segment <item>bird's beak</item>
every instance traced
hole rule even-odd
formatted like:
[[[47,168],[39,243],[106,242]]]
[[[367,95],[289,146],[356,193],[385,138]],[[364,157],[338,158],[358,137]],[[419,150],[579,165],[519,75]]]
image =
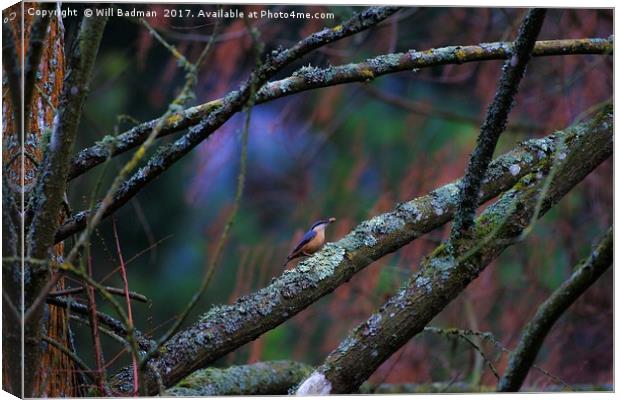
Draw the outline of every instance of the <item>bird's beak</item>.
[[[335,222],[336,220],[336,218],[332,217],[328,219],[329,223]]]

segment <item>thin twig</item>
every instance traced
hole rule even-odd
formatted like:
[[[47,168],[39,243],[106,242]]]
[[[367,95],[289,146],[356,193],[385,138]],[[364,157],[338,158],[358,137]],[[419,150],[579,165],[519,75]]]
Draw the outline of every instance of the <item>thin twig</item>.
[[[499,353],[500,358],[502,354],[510,354],[511,350],[505,347],[492,333],[487,331],[485,332],[468,329],[459,329],[451,328],[450,331],[459,331],[463,335],[475,336],[481,338],[483,341],[491,343]],[[532,367],[553,380],[562,385],[574,391],[573,387],[567,383],[562,379],[546,370],[536,364],[533,364]],[[446,331],[445,329],[428,326],[425,330],[432,331],[432,329],[437,329]]]
[[[51,297],[65,296],[84,292],[85,288],[83,287],[77,287],[51,292],[47,295]],[[145,295],[132,291],[128,293],[130,298],[142,302],[147,303],[148,299]],[[125,294],[123,289],[107,286],[104,288],[111,293],[116,295],[120,295],[124,296]]]
[[[140,251],[126,261],[125,265],[129,265],[130,263],[160,244],[174,235],[170,234],[159,240],[154,243],[148,247]],[[115,274],[121,268],[118,266],[101,279],[101,284],[107,280]],[[106,288],[110,288],[107,285]],[[134,291],[130,293],[135,293]]]
[[[251,113],[254,102],[256,90],[256,82],[252,82],[250,95],[246,110],[246,116],[243,127],[239,174],[237,178],[237,187],[232,210],[225,224],[222,232],[216,246],[215,251],[208,266],[202,283],[200,287],[173,325],[162,337],[158,343],[160,345],[168,341],[177,331],[206,290],[214,274],[222,251],[227,241],[229,232],[235,220],[243,193],[247,166],[247,151]],[[261,46],[256,43],[255,32],[251,35],[254,41],[256,69],[260,69],[261,63],[260,58]],[[148,361],[149,357],[145,357],[144,362]]]
[[[89,315],[88,305],[77,302],[70,298],[58,297],[51,297],[47,299],[47,304],[52,304],[59,307],[68,308],[73,312],[80,315],[87,316]],[[127,330],[123,323],[112,317],[104,313],[97,311],[96,313],[99,323],[108,327],[117,335],[121,337],[127,337]],[[146,351],[151,348],[151,343],[145,336],[136,330],[134,333],[137,341],[141,350]],[[126,343],[130,343],[125,339]]]
[[[611,226],[588,258],[582,261],[570,278],[557,289],[552,294],[538,309],[535,315],[523,330],[522,336],[515,350],[511,353],[508,367],[497,386],[498,391],[518,391],[525,379],[547,335],[557,320],[611,265],[613,261],[613,230]]]
[[[448,336],[455,336],[467,342],[483,359],[487,365],[499,382],[500,376],[497,370],[493,364],[488,358],[482,348],[467,336],[462,330],[454,329],[445,329],[434,327],[425,327],[423,331],[441,334]]]
[[[57,348],[61,352],[66,355],[80,367],[83,373],[84,373],[95,383],[96,379],[92,372],[91,368],[74,352],[70,351],[66,346],[52,338],[46,335],[42,336],[42,340]]]
[[[101,325],[98,325],[98,329],[109,337],[121,344],[125,347],[130,344],[124,338],[113,331]],[[91,326],[89,319],[77,314],[70,314],[69,317],[72,320],[74,320],[86,326]],[[110,363],[110,361],[107,361],[106,368]]]
[[[112,223],[114,239],[115,239],[116,247],[120,265],[120,271],[124,286],[124,291],[127,308],[128,319],[127,319],[128,329],[133,331],[134,327],[131,304],[129,293],[129,288],[127,276],[119,238],[116,226],[116,219],[113,217]],[[134,374],[134,379],[133,386],[134,390],[133,395],[138,396],[139,382],[137,351],[136,347],[136,351],[132,353],[132,362]]]
[[[105,362],[100,339],[96,305],[95,292],[92,286],[87,286],[86,289],[88,304],[89,315],[88,315],[95,354],[96,372],[96,381],[101,395],[107,394],[106,391],[106,372],[104,367]],[[92,263],[89,250],[87,250],[84,259],[86,260],[88,268],[88,274],[92,277]]]

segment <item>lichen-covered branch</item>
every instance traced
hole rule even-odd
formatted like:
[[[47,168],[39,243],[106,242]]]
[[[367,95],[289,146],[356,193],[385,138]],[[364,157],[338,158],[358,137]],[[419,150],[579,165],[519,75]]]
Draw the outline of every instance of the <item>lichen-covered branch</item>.
[[[286,271],[265,288],[239,299],[232,305],[214,307],[196,323],[171,338],[149,364],[159,372],[165,386],[169,387],[195,370],[212,362],[282,323],[349,280],[356,273],[374,261],[400,248],[423,234],[433,230],[449,221],[456,207],[459,180],[437,189],[427,195],[398,205],[395,210],[375,217],[358,225],[354,230],[338,242],[327,244],[324,249],[299,264],[295,269]],[[480,202],[485,202],[513,186],[519,178],[531,172],[541,160],[550,160],[555,149],[555,140],[563,140],[573,150],[579,129],[558,133],[541,139],[529,140],[492,162],[483,181]],[[131,369],[119,372],[115,379],[118,390],[126,392],[131,390]],[[155,378],[151,376],[149,384],[149,393],[158,393]]]
[[[419,332],[475,279],[506,247],[520,240],[522,232],[531,222],[541,195],[543,199],[537,216],[541,216],[597,166],[611,156],[613,148],[613,116],[611,107],[607,107],[588,123],[581,124],[571,129],[576,134],[566,141],[571,147],[556,163],[542,161],[537,171],[527,174],[510,190],[505,193],[476,220],[475,230],[472,236],[472,252],[465,257],[455,258],[448,248],[449,242],[442,244],[429,256],[422,261],[419,271],[391,298],[365,322],[356,328],[297,389],[298,394],[350,393],[355,390],[388,358]],[[555,170],[551,184],[546,186],[546,176],[550,170]]]
[[[284,79],[267,83],[257,92],[256,105],[301,92],[325,87],[354,82],[366,82],[387,74],[442,65],[505,59],[511,56],[513,49],[513,42],[496,42],[465,46],[452,46],[422,51],[411,50],[405,53],[385,54],[362,62],[324,68],[304,67],[291,76]],[[115,137],[113,144],[102,142],[82,150],[73,158],[69,178],[73,179],[106,160],[108,156],[121,154],[141,144],[159,121],[155,119],[141,124]],[[541,41],[536,42],[532,55],[536,57],[563,55],[594,54],[613,54],[613,39],[591,38],[593,39],[576,39]],[[220,98],[176,113],[167,120],[159,133],[160,137],[178,132],[196,124],[203,118],[222,107],[224,99]]]
[[[458,245],[458,239],[468,236],[472,227],[477,206],[478,192],[487,167],[492,158],[499,136],[505,129],[512,106],[527,65],[546,14],[546,9],[535,8],[528,11],[519,29],[512,55],[504,64],[502,72],[494,98],[488,110],[480,131],[475,148],[470,158],[459,194],[460,199],[459,206],[450,235],[451,239],[451,245]]]
[[[109,215],[124,204],[146,185],[165,171],[178,160],[189,152],[223,124],[246,104],[252,91],[252,87],[260,88],[281,69],[315,49],[365,30],[377,24],[400,9],[397,7],[371,7],[361,12],[356,14],[337,28],[332,29],[326,28],[303,39],[288,49],[272,51],[265,62],[250,75],[237,91],[230,92],[221,102],[221,106],[204,117],[184,135],[169,145],[162,146],[156,154],[139,170],[122,184],[116,193],[112,202],[105,210],[104,216]],[[77,214],[60,229],[56,236],[57,241],[84,228],[88,219],[89,211],[84,211]]]
[[[508,366],[497,386],[497,391],[518,391],[523,383],[548,333],[555,323],[572,304],[610,267],[613,261],[613,228],[609,228],[590,256],[579,264],[572,276],[557,289],[552,294],[538,309],[531,321],[525,327],[518,345],[511,354]]]
[[[67,66],[69,72],[65,81],[53,129],[37,183],[32,221],[28,230],[28,256],[37,259],[44,259],[49,248],[54,242],[54,236],[57,229],[62,200],[65,192],[69,160],[73,147],[82,111],[89,89],[89,85],[94,64],[105,25],[107,21],[107,17],[85,17],[82,21],[81,28],[70,55]]]
[[[84,17],[68,62],[69,73],[65,79],[59,106],[56,114],[49,144],[46,150],[44,159],[39,169],[39,173],[32,201],[32,220],[28,226],[26,244],[26,255],[29,259],[46,260],[51,247],[54,243],[54,236],[59,224],[63,198],[65,193],[69,163],[83,107],[87,96],[93,68],[107,17]],[[36,374],[40,366],[41,346],[41,324],[45,294],[50,282],[51,267],[46,263],[42,264],[26,262],[24,274],[29,274],[25,282],[24,307],[28,307],[24,314],[24,383],[25,397],[32,397],[35,384]]]
[[[286,395],[289,389],[300,381],[314,369],[310,366],[297,362],[284,360],[282,361],[271,361],[259,362],[248,365],[234,366],[226,369],[208,368],[196,371],[184,379],[175,386],[164,393],[168,396],[212,396],[233,395],[237,396],[250,395]]]

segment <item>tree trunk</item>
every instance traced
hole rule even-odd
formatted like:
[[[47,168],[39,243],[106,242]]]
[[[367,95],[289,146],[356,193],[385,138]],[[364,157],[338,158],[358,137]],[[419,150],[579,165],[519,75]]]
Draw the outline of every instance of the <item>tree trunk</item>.
[[[51,17],[48,23],[42,25],[44,29],[40,60],[34,77],[29,113],[24,119],[23,153],[21,145],[22,136],[14,112],[16,105],[7,87],[3,87],[3,137],[5,145],[3,149],[4,178],[8,187],[2,195],[12,197],[15,211],[21,211],[20,197],[23,190],[24,205],[32,194],[51,129],[64,78],[64,27],[60,17]],[[72,360],[56,348],[44,343],[26,343],[27,346],[42,346],[41,357],[38,363],[39,369],[35,375],[33,388],[25,388],[26,392],[38,397],[79,396],[77,371]],[[23,69],[22,60],[27,59],[35,43],[30,43],[36,18],[24,12],[24,26],[20,27],[23,2],[5,10],[5,17],[14,11],[16,17],[11,21],[9,29],[12,34],[17,65]],[[45,334],[68,347],[72,347],[66,309],[46,305]],[[19,354],[14,354],[3,358],[6,373],[3,377],[3,386],[15,394],[21,393],[21,368],[16,368],[15,361]],[[11,265],[15,273],[10,275],[13,279],[5,279],[5,290],[20,312],[21,265],[16,262]],[[16,343],[21,336],[21,319],[11,318],[5,319],[3,336],[8,335],[5,349],[21,349],[21,343]],[[20,256],[19,250],[9,251],[13,247],[20,250],[19,218],[18,214],[12,218],[13,231],[17,233],[15,242],[3,244],[5,251],[14,256]],[[58,243],[49,257],[63,257],[63,243]],[[55,289],[64,289],[64,281],[60,279]],[[31,3],[28,7],[40,7],[39,3]],[[21,43],[21,32],[24,28],[24,41]],[[59,220],[65,220],[65,215],[58,215]],[[10,307],[3,303],[4,308]]]

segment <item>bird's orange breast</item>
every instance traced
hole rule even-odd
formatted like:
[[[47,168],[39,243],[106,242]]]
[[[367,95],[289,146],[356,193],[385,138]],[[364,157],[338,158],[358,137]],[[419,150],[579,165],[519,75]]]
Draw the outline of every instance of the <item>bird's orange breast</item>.
[[[307,253],[313,253],[317,251],[321,248],[324,243],[325,239],[325,234],[323,230],[319,230],[315,236],[315,237],[310,240],[304,247],[304,251]]]

